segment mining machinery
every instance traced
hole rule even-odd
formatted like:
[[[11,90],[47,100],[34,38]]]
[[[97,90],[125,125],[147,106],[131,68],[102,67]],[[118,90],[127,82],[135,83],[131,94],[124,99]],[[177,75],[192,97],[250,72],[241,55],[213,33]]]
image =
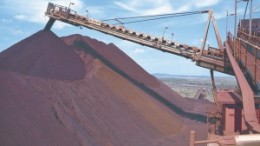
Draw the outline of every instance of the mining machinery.
[[[260,19],[254,19],[252,24],[256,24],[255,29],[251,30],[252,20],[242,20],[239,25],[237,34],[228,33],[223,45],[214,16],[213,11],[209,10],[198,11],[190,12],[176,13],[177,15],[188,14],[208,14],[208,18],[204,34],[203,44],[200,48],[155,36],[129,29],[122,25],[114,25],[90,17],[77,14],[77,12],[67,7],[51,3],[49,3],[45,14],[49,19],[44,29],[46,31],[50,30],[53,25],[57,20],[79,27],[83,27],[94,30],[122,39],[155,49],[190,59],[195,62],[197,66],[209,69],[211,75],[214,101],[216,104],[216,111],[209,113],[207,118],[209,135],[207,140],[200,141],[196,141],[195,131],[190,131],[190,146],[193,146],[199,144],[205,144],[209,146],[233,146],[237,145],[242,146],[260,146],[260,95],[260,60],[260,32],[257,25],[260,21]],[[213,71],[216,71],[235,76],[238,84],[238,90],[227,90],[217,89],[215,83]],[[209,47],[205,49],[206,42],[210,25],[212,23],[215,32],[218,48]]]

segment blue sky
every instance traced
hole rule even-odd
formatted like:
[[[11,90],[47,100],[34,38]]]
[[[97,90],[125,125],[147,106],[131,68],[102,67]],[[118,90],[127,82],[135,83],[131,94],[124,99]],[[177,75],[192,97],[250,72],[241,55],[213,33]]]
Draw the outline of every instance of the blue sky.
[[[0,0],[0,6],[1,10],[0,19],[0,42],[0,51],[7,49],[9,47],[15,43],[43,29],[49,18],[44,15],[48,2],[51,2],[66,6],[71,2],[76,3],[70,7],[80,14],[85,15],[87,9],[90,17],[101,20],[110,18],[157,14],[170,13],[213,9],[223,42],[225,40],[226,22],[226,10],[233,14],[234,10],[234,0],[148,0],[65,0]],[[99,40],[109,43],[114,43],[146,70],[150,73],[164,73],[178,75],[209,75],[209,70],[198,67],[190,60],[149,48],[126,41],[104,34],[92,30],[82,29],[59,22],[56,22],[52,30],[55,33],[59,36],[64,36],[74,34],[86,35]],[[164,38],[171,39],[171,33],[174,33],[173,40],[182,43],[184,43],[200,47],[208,14],[197,15],[153,21],[143,23],[129,24],[124,26],[130,29],[150,34],[156,36],[161,37],[166,26],[167,28]],[[260,0],[254,0],[253,3],[254,17],[259,17],[260,7]],[[211,27],[207,43],[211,46],[217,47],[214,34]],[[239,2],[238,7],[239,17],[242,18],[244,12],[245,4],[244,2]],[[229,16],[229,30],[233,30],[233,16]]]

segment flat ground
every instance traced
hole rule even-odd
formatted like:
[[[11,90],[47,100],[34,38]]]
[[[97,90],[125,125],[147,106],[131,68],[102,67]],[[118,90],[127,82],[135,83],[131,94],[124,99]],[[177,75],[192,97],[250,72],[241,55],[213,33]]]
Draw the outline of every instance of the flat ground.
[[[164,76],[160,75],[160,76],[155,75],[156,77],[162,81],[172,89],[176,92],[180,94],[181,96],[190,98],[194,98],[194,97],[197,93],[199,89],[204,89],[205,91],[205,99],[207,99],[211,101],[213,101],[212,94],[212,87],[211,78],[207,76]],[[237,83],[234,77],[228,76],[216,77],[215,78],[216,85],[218,89],[235,89],[237,84]]]

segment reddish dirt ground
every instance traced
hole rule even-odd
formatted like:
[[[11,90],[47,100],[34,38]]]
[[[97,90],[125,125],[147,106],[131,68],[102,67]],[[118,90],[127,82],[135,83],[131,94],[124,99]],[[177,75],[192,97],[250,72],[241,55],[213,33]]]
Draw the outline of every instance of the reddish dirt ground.
[[[1,100],[0,105],[0,145],[9,146],[26,146],[30,145],[45,146],[47,145],[52,146],[60,145],[65,146],[87,146],[91,145],[96,146],[122,146],[126,145],[141,146],[171,146],[173,145],[184,146],[188,145],[189,132],[192,128],[198,132],[198,139],[207,139],[207,128],[205,123],[206,107],[214,107],[211,103],[201,100],[195,100],[183,98],[161,82],[146,72],[130,58],[113,44],[108,44],[86,37],[76,35],[60,38],[50,31],[40,31],[35,34],[21,41],[0,53],[0,96]]]

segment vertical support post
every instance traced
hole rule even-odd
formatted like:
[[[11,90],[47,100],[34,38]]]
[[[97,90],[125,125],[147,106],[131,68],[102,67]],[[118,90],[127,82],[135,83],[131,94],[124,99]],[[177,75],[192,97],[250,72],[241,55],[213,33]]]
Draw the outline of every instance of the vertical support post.
[[[245,47],[245,66],[247,66],[247,54],[248,52],[246,46]]]
[[[163,33],[162,38],[162,42],[164,39],[164,35],[166,31],[168,28],[169,27],[165,27]]]
[[[212,86],[213,90],[216,90],[216,87],[214,77],[214,73],[212,69],[210,71]]]
[[[249,18],[250,16],[249,21],[249,36],[251,39],[252,31],[252,10],[253,12],[252,8],[253,10],[252,6],[253,8],[252,4],[252,0],[248,0],[250,1],[250,13],[248,14],[250,14]]]
[[[247,11],[248,6],[248,2],[247,0],[246,8],[244,14],[243,19],[245,19]]]
[[[210,73],[212,86],[213,96],[214,101],[217,107],[218,112],[220,110],[219,101],[218,103],[216,92],[217,94],[216,90],[217,91],[214,77],[214,72],[211,68]]]
[[[209,29],[211,19],[212,15],[212,11],[210,10],[208,13],[208,19],[204,34],[204,36],[201,49],[201,54],[202,54],[205,48],[207,37]]]
[[[190,141],[189,146],[194,146],[195,144],[195,136],[196,132],[193,130],[191,130],[190,133]]]
[[[233,49],[234,58],[237,59],[236,53],[237,47],[237,40],[235,38],[235,44],[234,42],[235,45]]]
[[[171,33],[171,43],[173,40],[174,33]]]
[[[241,61],[241,40],[239,38],[239,61]]]
[[[237,0],[234,0],[235,2],[234,6],[235,5],[234,19],[234,37],[233,48],[232,51],[233,49],[233,53],[236,47],[236,41],[237,31],[236,33],[237,29]]]
[[[211,18],[212,22],[216,37],[219,49],[222,51],[224,51],[224,49],[221,38],[219,32],[215,18],[213,15],[214,14],[211,14]]]
[[[234,48],[234,35],[232,35],[232,41],[231,48]]]
[[[254,67],[254,83],[258,82],[256,81],[257,71],[257,56],[258,50],[259,49],[255,48],[255,54]]]
[[[236,44],[237,48],[236,46],[236,58],[238,61],[238,58],[239,54],[238,56],[239,48],[239,40],[237,38]]]
[[[237,31],[236,33],[237,27],[237,0],[235,0],[235,9],[234,22],[234,36],[236,39],[237,34],[236,36]]]
[[[237,39],[236,44],[237,48],[236,46],[236,57],[238,61],[239,58],[239,39]]]
[[[228,32],[228,10],[226,10],[226,36]]]

